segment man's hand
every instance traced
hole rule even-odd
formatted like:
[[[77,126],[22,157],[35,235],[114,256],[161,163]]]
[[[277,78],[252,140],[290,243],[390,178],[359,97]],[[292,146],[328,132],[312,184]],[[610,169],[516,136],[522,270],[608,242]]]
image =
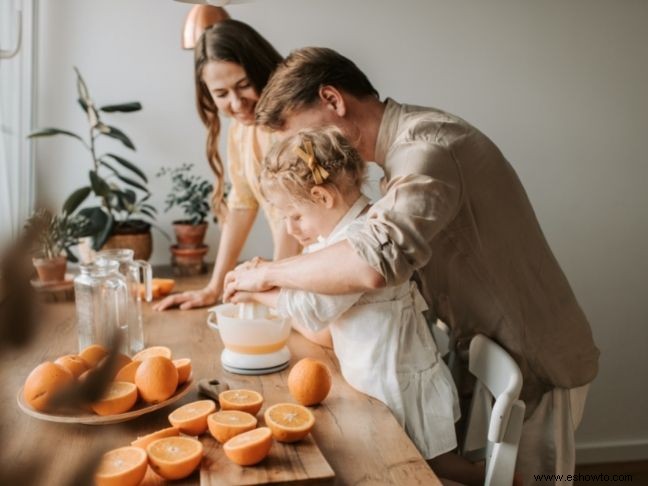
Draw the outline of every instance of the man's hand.
[[[207,287],[203,289],[192,291],[186,291],[181,293],[168,296],[164,299],[154,305],[153,309],[157,311],[162,311],[174,306],[178,306],[182,310],[213,305],[217,303],[220,292]]]
[[[223,301],[227,302],[231,301],[232,297],[237,291],[256,292],[263,292],[272,288],[267,282],[265,277],[265,273],[270,262],[263,260],[256,256],[254,259],[243,263],[227,274],[224,281],[224,290]]]

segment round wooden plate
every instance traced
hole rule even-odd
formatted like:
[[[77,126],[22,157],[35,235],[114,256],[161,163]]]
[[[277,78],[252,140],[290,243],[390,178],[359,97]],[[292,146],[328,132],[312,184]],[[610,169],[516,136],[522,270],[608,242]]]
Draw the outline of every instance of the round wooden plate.
[[[93,425],[101,425],[118,423],[130,420],[162,408],[177,401],[186,395],[190,390],[193,380],[190,379],[178,388],[173,396],[162,402],[155,404],[148,405],[142,402],[138,401],[132,410],[119,414],[102,416],[89,412],[70,412],[46,413],[37,411],[30,407],[23,399],[23,388],[21,387],[17,396],[17,401],[20,408],[26,414],[38,419],[48,421],[62,423],[71,423]]]

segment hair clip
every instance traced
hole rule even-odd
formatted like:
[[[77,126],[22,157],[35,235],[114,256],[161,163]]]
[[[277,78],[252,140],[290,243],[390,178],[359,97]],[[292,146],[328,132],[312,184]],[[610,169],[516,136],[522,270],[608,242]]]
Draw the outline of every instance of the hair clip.
[[[313,176],[316,185],[322,184],[329,176],[329,172],[319,164],[315,156],[311,140],[304,140],[304,150],[299,146],[294,147],[294,153],[307,164]]]

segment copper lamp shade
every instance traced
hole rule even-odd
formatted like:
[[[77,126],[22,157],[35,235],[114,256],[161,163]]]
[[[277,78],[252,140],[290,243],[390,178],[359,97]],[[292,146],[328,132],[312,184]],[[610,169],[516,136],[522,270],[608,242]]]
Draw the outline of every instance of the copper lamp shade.
[[[193,49],[201,34],[208,28],[218,22],[230,18],[229,14],[222,8],[209,5],[195,5],[189,12],[184,24],[182,36],[182,49]]]

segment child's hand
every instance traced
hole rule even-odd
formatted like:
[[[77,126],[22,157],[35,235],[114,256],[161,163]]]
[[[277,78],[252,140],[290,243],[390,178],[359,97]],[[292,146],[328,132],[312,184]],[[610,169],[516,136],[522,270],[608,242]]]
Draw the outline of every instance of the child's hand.
[[[229,302],[236,303],[244,303],[255,302],[272,308],[276,308],[279,295],[279,288],[274,288],[264,292],[255,292],[237,291],[230,297]]]
[[[229,302],[237,304],[242,303],[260,303],[256,297],[257,293],[255,292],[251,292],[239,291],[230,296]]]

